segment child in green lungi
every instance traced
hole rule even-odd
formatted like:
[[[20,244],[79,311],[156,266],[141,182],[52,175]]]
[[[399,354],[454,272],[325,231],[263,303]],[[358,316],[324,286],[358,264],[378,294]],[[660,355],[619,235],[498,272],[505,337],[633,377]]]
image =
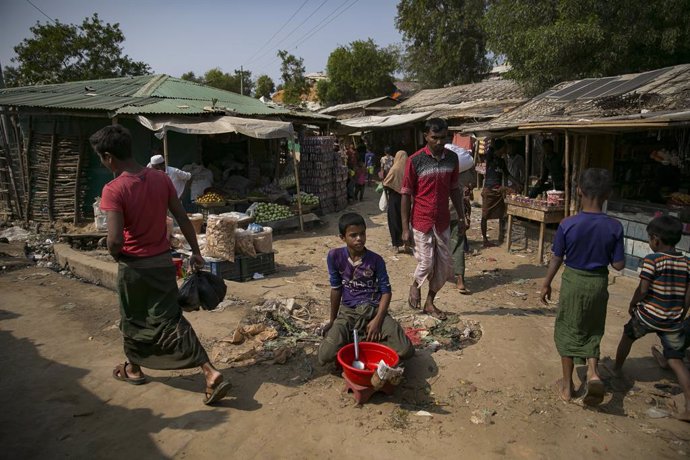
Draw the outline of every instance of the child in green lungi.
[[[607,170],[596,168],[584,170],[580,177],[577,191],[583,208],[579,214],[565,219],[560,223],[553,241],[553,256],[543,283],[541,294],[542,302],[547,305],[551,295],[551,283],[561,265],[565,262],[566,267],[563,273],[554,336],[556,347],[561,357],[563,377],[557,381],[557,389],[561,400],[570,401],[574,395],[572,377],[575,361],[581,362],[585,360],[588,366],[586,388],[583,403],[587,405],[597,405],[603,401],[605,390],[597,369],[600,351],[600,342],[604,333],[608,295],[608,264],[618,271],[624,268],[623,228],[619,222],[603,213],[601,208],[611,192],[611,181]]]
[[[649,333],[656,333],[661,341],[663,349],[663,362],[674,371],[683,390],[685,398],[685,408],[680,410],[677,418],[690,422],[690,372],[683,363],[688,341],[684,320],[690,304],[690,259],[675,248],[682,236],[682,222],[673,216],[662,216],[654,219],[648,224],[649,245],[653,252],[644,258],[640,274],[640,283],[632,298],[629,308],[630,320],[625,326],[617,351],[615,369],[619,375],[633,343],[638,339]],[[659,352],[653,347],[653,354]]]
[[[213,365],[190,324],[184,317],[178,302],[178,289],[176,281],[176,269],[172,260],[166,229],[166,217],[168,210],[174,216],[192,249],[191,263],[194,268],[204,267],[204,260],[200,253],[194,229],[179,199],[170,178],[162,171],[141,166],[133,159],[130,132],[120,125],[112,125],[101,129],[90,137],[90,143],[103,165],[115,174],[116,178],[105,185],[102,192],[101,209],[107,213],[107,245],[109,252],[118,263],[118,292],[120,300],[121,328],[127,361],[115,367],[112,374],[116,380],[139,386],[148,381],[141,367],[153,369],[183,369],[200,367],[204,375],[206,387],[204,404],[216,403],[228,393],[230,385]]]
[[[354,213],[347,213],[342,215],[339,221],[339,234],[346,246],[330,250],[327,259],[331,290],[330,298],[331,306],[329,322],[324,326],[322,333],[325,337],[318,350],[318,359],[321,366],[334,361],[340,348],[351,342],[353,328],[357,329],[359,334],[367,341],[377,341],[394,349],[401,359],[407,359],[414,355],[414,348],[401,326],[388,314],[392,291],[385,263],[382,257],[366,248],[366,224],[361,215]]]

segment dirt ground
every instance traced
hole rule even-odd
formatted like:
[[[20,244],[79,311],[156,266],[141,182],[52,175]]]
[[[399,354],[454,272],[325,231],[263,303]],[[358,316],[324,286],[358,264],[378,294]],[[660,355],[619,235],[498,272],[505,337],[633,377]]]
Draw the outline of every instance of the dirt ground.
[[[690,425],[670,418],[651,418],[649,409],[666,409],[679,389],[672,372],[659,369],[648,351],[657,339],[649,336],[636,343],[626,366],[628,382],[608,380],[605,403],[596,410],[561,402],[551,387],[561,371],[552,336],[556,304],[546,307],[538,302],[538,289],[545,270],[530,251],[507,254],[504,248],[479,249],[478,221],[469,232],[473,255],[467,259],[467,283],[474,295],[461,296],[448,283],[438,296],[438,306],[465,321],[478,321],[483,335],[477,343],[455,351],[422,349],[405,364],[405,380],[392,396],[377,394],[364,406],[357,406],[351,394],[343,393],[343,379],[315,366],[315,343],[306,342],[282,364],[252,359],[218,363],[225,376],[233,382],[231,396],[212,409],[201,404],[203,381],[197,371],[174,372],[148,371],[152,382],[139,388],[112,379],[112,367],[123,360],[116,293],[78,281],[41,267],[20,268],[0,274],[0,396],[0,442],[4,458],[382,458],[515,458],[538,459],[577,458],[676,458],[690,455]],[[337,215],[328,215],[323,226],[307,232],[275,237],[277,273],[263,279],[228,285],[233,304],[219,312],[197,312],[186,314],[213,356],[231,345],[223,342],[249,314],[252,306],[277,298],[291,298],[308,307],[314,320],[327,318],[329,287],[324,263],[327,249],[341,245],[337,235]],[[368,248],[385,256],[393,285],[392,313],[407,324],[420,324],[404,301],[415,264],[413,256],[391,253],[385,215],[375,207],[379,196],[367,188],[365,201],[348,208],[363,214],[368,221]],[[611,377],[612,360],[637,280],[611,275],[607,333],[602,344],[602,375]]]

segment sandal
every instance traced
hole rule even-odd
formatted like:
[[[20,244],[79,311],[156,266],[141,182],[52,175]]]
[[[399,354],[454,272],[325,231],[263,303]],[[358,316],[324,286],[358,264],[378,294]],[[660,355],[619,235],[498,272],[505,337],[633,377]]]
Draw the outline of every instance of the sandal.
[[[467,288],[458,288],[458,292],[463,295],[470,295],[473,293]]]
[[[125,362],[122,364],[118,364],[113,370],[112,374],[114,379],[128,383],[134,385],[141,385],[147,383],[147,380],[145,376],[134,378],[128,375],[126,370],[127,366],[132,364]]]
[[[603,401],[605,392],[605,388],[604,383],[600,380],[588,380],[586,387],[586,392],[583,398],[583,403],[588,406],[597,406]]]
[[[232,386],[230,382],[226,381],[222,381],[213,387],[207,387],[205,393],[206,397],[203,402],[206,405],[210,405],[223,399],[227,394]]]
[[[432,311],[422,310],[422,313],[433,317],[439,320],[443,321],[447,319],[448,318],[447,313],[442,311],[435,307]]]

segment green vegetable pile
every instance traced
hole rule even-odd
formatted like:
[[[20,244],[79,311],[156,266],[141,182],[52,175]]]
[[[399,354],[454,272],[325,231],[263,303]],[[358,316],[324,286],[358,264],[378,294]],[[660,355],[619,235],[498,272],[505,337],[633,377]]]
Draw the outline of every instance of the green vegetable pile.
[[[256,223],[264,223],[291,217],[294,215],[290,208],[286,206],[270,203],[259,203],[256,208],[254,215]]]
[[[313,194],[301,191],[300,193],[302,205],[310,206],[319,204],[319,197]],[[292,203],[297,204],[297,195],[292,195]]]

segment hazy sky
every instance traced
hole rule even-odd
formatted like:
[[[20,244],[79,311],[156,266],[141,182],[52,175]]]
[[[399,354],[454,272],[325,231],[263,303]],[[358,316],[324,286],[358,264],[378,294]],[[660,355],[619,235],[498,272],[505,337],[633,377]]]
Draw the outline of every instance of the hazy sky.
[[[48,17],[63,23],[79,24],[96,11],[103,22],[118,23],[125,36],[124,51],[130,58],[148,63],[154,72],[178,77],[190,70],[199,75],[216,66],[229,73],[242,66],[252,72],[252,79],[266,73],[280,84],[279,60],[276,56],[277,49],[285,49],[303,59],[307,72],[324,71],[329,54],[339,45],[346,45],[355,40],[372,38],[379,47],[403,41],[394,24],[397,0],[185,0],[118,0],[0,0],[0,64],[11,65],[10,59],[15,56],[13,47],[31,35],[29,28],[37,22],[49,22]]]

